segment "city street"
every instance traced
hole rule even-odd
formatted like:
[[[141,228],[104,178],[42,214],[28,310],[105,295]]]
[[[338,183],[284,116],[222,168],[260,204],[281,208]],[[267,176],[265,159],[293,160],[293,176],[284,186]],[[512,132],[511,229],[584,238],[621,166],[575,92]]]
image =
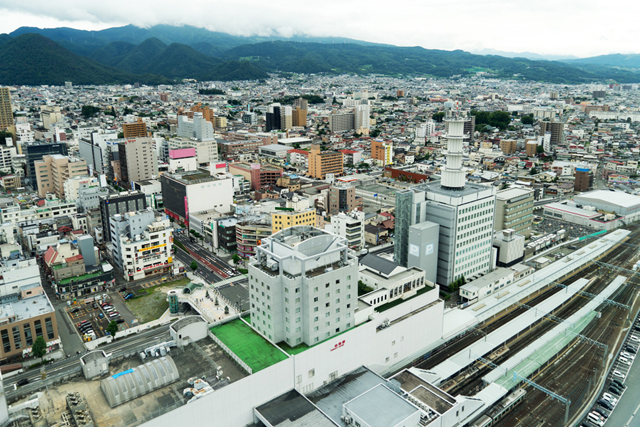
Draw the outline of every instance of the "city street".
[[[187,248],[195,253],[220,271],[213,271],[207,266],[179,248],[175,255],[188,269],[192,261],[196,261],[199,267],[198,270],[203,278],[208,281],[214,283],[236,275],[234,268],[221,258],[213,254],[198,244],[191,242],[189,236],[183,233],[176,233],[173,239],[180,242]]]

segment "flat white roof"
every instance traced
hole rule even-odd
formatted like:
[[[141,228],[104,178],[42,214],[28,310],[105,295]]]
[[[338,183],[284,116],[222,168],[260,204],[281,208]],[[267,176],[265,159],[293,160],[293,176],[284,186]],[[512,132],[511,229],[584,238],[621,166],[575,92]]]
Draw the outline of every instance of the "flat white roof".
[[[551,203],[543,206],[546,209],[555,210],[559,211],[589,218],[597,217],[602,214],[596,211],[591,211],[580,208],[574,206],[570,206],[562,203],[557,202],[555,203]]]
[[[620,191],[598,190],[574,196],[574,200],[579,200],[584,202],[589,201],[597,202],[629,208],[640,205],[640,196],[633,195]]]
[[[497,192],[496,197],[501,200],[505,200],[517,197],[526,195],[533,194],[533,190],[529,189],[519,188],[512,188]]]

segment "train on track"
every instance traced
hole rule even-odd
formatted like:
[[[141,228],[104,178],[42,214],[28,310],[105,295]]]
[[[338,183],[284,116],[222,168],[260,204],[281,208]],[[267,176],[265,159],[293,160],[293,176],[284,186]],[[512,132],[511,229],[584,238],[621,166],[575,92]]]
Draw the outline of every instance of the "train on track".
[[[520,403],[526,398],[526,392],[522,387],[508,395],[501,401],[493,407],[484,415],[475,421],[470,427],[488,427],[492,426],[515,408]]]

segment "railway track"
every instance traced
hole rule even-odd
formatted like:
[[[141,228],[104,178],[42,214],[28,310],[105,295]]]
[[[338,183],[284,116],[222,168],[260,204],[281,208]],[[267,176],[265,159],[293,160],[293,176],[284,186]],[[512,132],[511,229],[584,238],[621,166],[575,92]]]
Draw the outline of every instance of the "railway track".
[[[591,401],[594,388],[604,372],[603,363],[604,352],[583,341],[573,340],[564,350],[531,378],[538,384],[554,392],[571,400],[570,419],[582,410],[584,404]],[[565,408],[563,403],[553,400],[542,392],[527,386],[528,394],[523,404],[494,426],[511,427],[541,426],[555,427],[564,425]],[[594,319],[581,334],[594,340],[608,345],[609,354],[616,353],[615,345],[627,317],[626,311],[611,305],[606,305],[601,308],[601,319]],[[579,276],[589,278],[590,275],[597,277],[586,291],[596,294],[606,287],[616,275],[625,273],[606,266],[593,266],[580,272]],[[629,269],[629,260],[633,258],[639,249],[632,245],[620,245],[603,261],[608,264]],[[635,274],[611,299],[622,304],[631,305],[637,293],[640,280]],[[584,305],[577,302],[568,303],[554,315],[565,318]],[[634,242],[640,235],[640,230],[636,226],[629,240]],[[575,297],[571,301],[579,301]]]

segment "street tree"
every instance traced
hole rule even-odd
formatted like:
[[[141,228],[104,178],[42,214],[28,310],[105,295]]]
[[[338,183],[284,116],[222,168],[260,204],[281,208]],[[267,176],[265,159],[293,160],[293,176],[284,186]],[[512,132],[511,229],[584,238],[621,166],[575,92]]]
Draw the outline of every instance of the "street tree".
[[[111,321],[106,328],[106,331],[110,333],[114,339],[118,330],[118,326],[116,321]]]
[[[43,337],[42,336],[38,336],[34,342],[32,346],[32,353],[34,357],[38,357],[42,359],[46,353],[46,343]]]

